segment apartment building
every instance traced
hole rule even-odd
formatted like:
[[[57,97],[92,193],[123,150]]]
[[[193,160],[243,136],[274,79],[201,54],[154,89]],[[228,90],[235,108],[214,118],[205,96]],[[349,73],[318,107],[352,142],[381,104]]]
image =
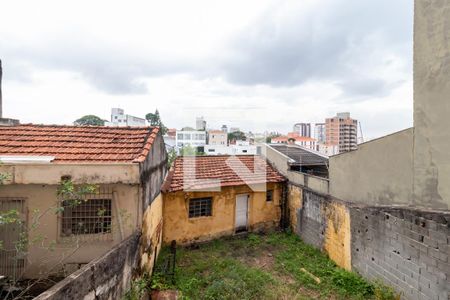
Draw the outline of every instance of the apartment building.
[[[317,141],[319,143],[325,143],[326,141],[326,123],[315,123],[314,128],[314,137]]]
[[[295,123],[293,127],[293,132],[295,132],[304,137],[311,137],[311,124],[309,123]]]
[[[343,152],[352,151],[357,149],[357,120],[351,118],[349,112],[344,112],[342,113],[337,113],[336,117],[327,118],[325,124],[326,140],[326,144],[333,145],[337,145],[339,148],[339,153]]]
[[[176,144],[175,144],[178,149],[179,149],[185,146],[189,146],[198,148],[199,147],[204,147],[206,144],[206,132],[204,131],[192,130],[177,130],[176,133],[176,141],[175,139]]]
[[[105,126],[146,126],[146,121],[145,119],[126,114],[125,114],[123,109],[119,108],[112,108],[111,113],[111,121],[109,122],[105,122]]]
[[[206,130],[206,122],[203,116],[201,117],[197,117],[196,120],[196,130]]]
[[[212,130],[208,131],[208,145],[227,145],[227,133],[220,130]]]
[[[252,144],[248,141],[236,141],[235,144],[226,145],[217,144],[213,145],[209,144],[205,146],[205,154],[208,155],[257,155],[257,146]]]

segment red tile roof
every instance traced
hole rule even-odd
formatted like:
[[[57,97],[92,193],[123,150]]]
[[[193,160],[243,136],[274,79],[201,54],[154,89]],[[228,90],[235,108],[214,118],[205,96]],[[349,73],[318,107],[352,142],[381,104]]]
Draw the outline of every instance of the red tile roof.
[[[115,127],[81,126],[37,125],[25,124],[24,125],[0,127],[0,155],[23,156],[55,156],[54,162],[102,162],[106,163],[117,162],[140,162],[144,161],[159,131],[159,127]]]
[[[286,179],[260,156],[246,155],[229,156],[231,155],[218,155],[216,156],[181,156],[176,158],[162,189],[167,192],[172,192],[184,190],[195,189],[201,190],[216,187],[235,186],[274,182],[282,182]],[[189,182],[185,182],[187,178]]]
[[[292,137],[286,136],[278,136],[280,137],[275,137],[271,139],[271,142],[286,142],[290,139],[294,139],[296,141],[300,141],[298,142],[305,141],[310,141],[312,142],[317,141],[313,138],[300,136],[290,136]]]

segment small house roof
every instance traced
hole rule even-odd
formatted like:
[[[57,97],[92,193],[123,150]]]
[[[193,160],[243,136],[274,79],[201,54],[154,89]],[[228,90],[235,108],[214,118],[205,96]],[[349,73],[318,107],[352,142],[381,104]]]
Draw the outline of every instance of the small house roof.
[[[238,155],[234,156],[228,155],[216,155],[214,156],[181,156],[176,158],[163,186],[163,190],[167,192],[172,192],[190,189],[205,189],[219,186],[222,187],[277,182],[282,182],[286,179],[262,157],[257,155]]]
[[[0,156],[54,156],[53,163],[89,162],[112,163],[119,162],[139,163],[145,160],[159,131],[159,127],[120,127],[86,126],[46,125],[23,124],[15,126],[0,126]]]

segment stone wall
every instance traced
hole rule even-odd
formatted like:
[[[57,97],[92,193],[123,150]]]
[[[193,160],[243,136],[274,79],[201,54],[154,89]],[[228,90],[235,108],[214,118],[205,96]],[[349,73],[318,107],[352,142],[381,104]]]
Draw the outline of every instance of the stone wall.
[[[71,300],[86,299],[84,300],[94,299],[98,300],[105,299],[120,299],[130,287],[131,281],[133,274],[138,267],[139,254],[138,247],[140,234],[135,233],[105,254],[99,258],[94,260],[69,276],[34,299],[41,300],[55,300],[60,299]]]

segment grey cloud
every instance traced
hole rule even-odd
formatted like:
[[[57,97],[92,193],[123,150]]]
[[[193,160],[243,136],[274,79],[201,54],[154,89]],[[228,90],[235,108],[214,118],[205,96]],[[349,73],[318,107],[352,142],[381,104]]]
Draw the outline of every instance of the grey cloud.
[[[364,95],[381,96],[385,96],[387,88],[390,86],[387,82],[381,79],[377,78],[373,79],[374,78],[359,78],[357,79],[351,79],[347,80],[342,83],[338,84],[342,89],[346,95],[352,95],[357,96]]]
[[[77,72],[93,86],[108,93],[117,94],[138,94],[147,92],[147,88],[141,78],[184,73],[201,78],[222,76],[231,83],[241,85],[265,84],[272,86],[295,86],[311,80],[324,80],[338,82],[338,86],[349,96],[362,94],[371,95],[382,95],[388,93],[391,86],[384,78],[368,76],[370,63],[376,64],[376,61],[359,65],[369,53],[370,47],[359,49],[371,34],[380,34],[383,44],[369,45],[376,47],[385,47],[400,54],[412,41],[412,0],[372,0],[368,1],[354,0],[329,0],[309,14],[302,13],[303,8],[300,1],[275,1],[273,7],[247,28],[243,29],[231,42],[225,45],[222,52],[198,60],[187,57],[175,57],[151,54],[140,55],[125,46],[118,50],[116,45],[97,40],[86,32],[67,34],[44,41],[39,45],[21,45],[0,36],[1,54],[5,64],[11,63],[13,68],[4,70],[15,80],[28,80],[27,69],[19,66],[34,67]],[[281,4],[293,4],[293,9],[281,10]],[[280,15],[287,12],[286,16]]]
[[[62,38],[49,41],[43,49],[32,45],[22,45],[10,40],[3,40],[0,36],[0,43],[2,47],[0,54],[4,62],[5,80],[9,79],[24,82],[30,79],[29,73],[34,68],[73,72],[78,73],[94,87],[107,93],[114,94],[143,94],[147,92],[147,85],[142,82],[142,78],[182,72],[191,68],[185,61],[179,61],[176,57],[169,60],[159,58],[158,62],[150,53],[148,57],[143,57],[135,53],[133,49],[117,51],[115,46],[99,41],[92,40],[88,37],[75,37],[69,41]],[[19,67],[26,64],[27,68]]]
[[[368,1],[352,0],[337,0],[324,3],[316,13],[297,18],[295,12],[280,21],[278,8],[274,7],[263,16],[254,24],[243,30],[233,43],[234,51],[223,63],[222,68],[227,79],[234,83],[243,85],[264,84],[276,86],[287,86],[298,85],[310,80],[326,80],[337,81],[345,94],[385,95],[391,86],[383,77],[369,77],[371,64],[382,64],[383,56],[374,61],[364,61],[375,49],[370,49],[371,46],[391,50],[402,56],[408,44],[412,44],[412,1],[401,0],[392,2],[387,0]],[[382,37],[378,44],[374,45],[369,36],[376,35]],[[296,9],[301,10],[300,6]]]

